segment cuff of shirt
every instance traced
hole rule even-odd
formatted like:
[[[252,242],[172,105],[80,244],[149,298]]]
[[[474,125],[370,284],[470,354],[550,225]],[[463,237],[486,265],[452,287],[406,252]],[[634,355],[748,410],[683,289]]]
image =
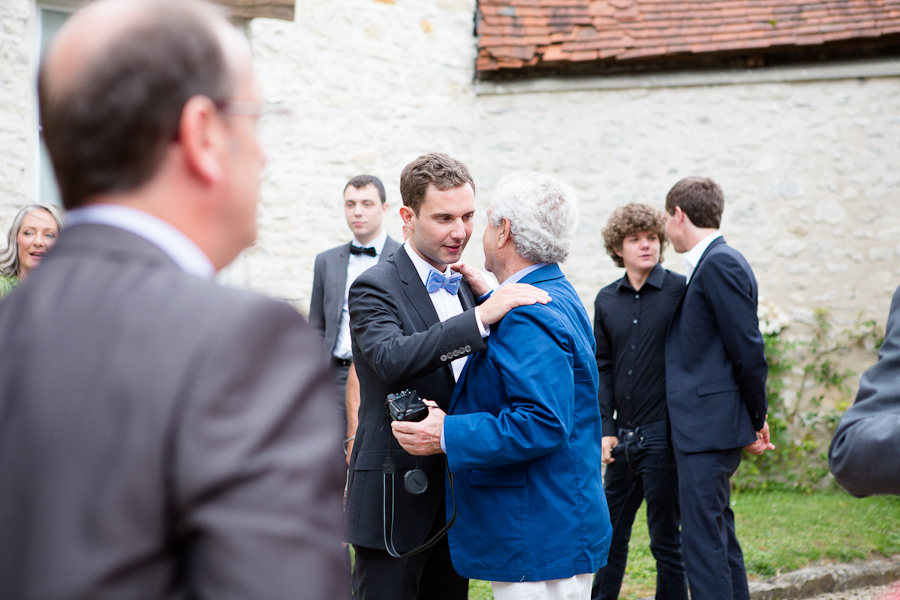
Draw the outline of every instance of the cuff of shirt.
[[[479,332],[482,338],[487,338],[490,334],[490,329],[485,327],[480,316],[479,307],[475,307],[475,316],[477,325],[479,329]]]
[[[446,454],[446,445],[444,431],[445,431],[443,425],[442,428],[440,440],[440,446],[442,451]]]

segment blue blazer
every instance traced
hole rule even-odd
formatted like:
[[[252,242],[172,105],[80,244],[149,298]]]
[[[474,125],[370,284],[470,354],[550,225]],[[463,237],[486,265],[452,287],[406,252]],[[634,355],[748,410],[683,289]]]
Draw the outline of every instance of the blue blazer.
[[[670,324],[666,342],[667,403],[674,444],[681,451],[687,453],[740,448],[756,440],[755,432],[763,428],[767,410],[765,387],[767,375],[764,342],[758,325],[757,308],[758,293],[756,280],[748,263],[740,253],[728,246],[722,237],[711,242],[698,263]]]
[[[580,299],[557,265],[545,266],[521,279],[547,291],[553,299],[549,304],[517,307],[492,327],[486,348],[471,356],[456,386],[443,427],[449,467],[454,476],[457,521],[448,533],[453,566],[461,576],[491,581],[543,581],[594,572],[605,564],[612,530],[601,478],[601,420],[597,401],[598,379],[591,324]],[[447,485],[448,520],[453,502]]]

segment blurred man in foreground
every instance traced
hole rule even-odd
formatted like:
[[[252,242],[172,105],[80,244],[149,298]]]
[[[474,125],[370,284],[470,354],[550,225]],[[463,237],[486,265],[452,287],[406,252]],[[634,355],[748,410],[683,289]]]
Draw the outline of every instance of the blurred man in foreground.
[[[859,497],[880,494],[900,495],[900,377],[900,287],[895,292],[890,309],[883,344],[879,350],[879,361],[862,375],[856,402],[843,415],[831,443],[829,451],[829,465],[838,483],[852,494]]]
[[[212,8],[189,0],[99,0],[72,17],[58,34],[41,65],[39,91],[44,132],[71,224],[38,269],[0,309],[0,595],[9,598],[346,598],[348,566],[340,550],[342,466],[334,390],[316,336],[293,308],[251,293],[218,287],[210,279],[256,237],[255,215],[264,155],[257,142],[254,124],[264,108],[255,88],[247,40]]]

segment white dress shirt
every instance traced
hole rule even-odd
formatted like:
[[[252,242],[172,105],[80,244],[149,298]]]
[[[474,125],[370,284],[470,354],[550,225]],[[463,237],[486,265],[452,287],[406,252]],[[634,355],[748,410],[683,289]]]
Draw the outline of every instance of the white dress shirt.
[[[334,356],[339,359],[348,359],[352,358],[349,311],[348,302],[349,288],[356,278],[368,269],[377,264],[380,259],[387,237],[387,231],[383,229],[381,233],[368,244],[363,244],[355,238],[351,241],[351,245],[359,247],[373,247],[376,251],[375,257],[364,254],[350,254],[347,267],[347,276],[342,313],[337,340],[335,345]]]
[[[215,274],[215,266],[197,245],[182,232],[167,222],[140,210],[116,204],[98,204],[72,210],[67,214],[67,222],[69,226],[80,224],[100,224],[115,227],[135,234],[158,247],[174,261],[185,273],[212,281]]]
[[[703,254],[712,242],[717,238],[722,237],[720,231],[716,231],[710,234],[699,242],[690,250],[684,254],[683,258],[686,274],[686,280],[689,282],[696,266]]]
[[[450,294],[446,289],[442,288],[434,292],[428,294],[441,322],[464,312],[457,294]],[[425,286],[430,272],[436,270],[417,254],[407,241],[403,247],[409,256]],[[468,356],[464,356],[452,361],[451,366],[455,380],[458,379],[466,363]],[[475,311],[476,320],[482,337],[487,337],[490,333],[483,325],[477,307]],[[452,271],[449,264],[441,275],[449,276]]]

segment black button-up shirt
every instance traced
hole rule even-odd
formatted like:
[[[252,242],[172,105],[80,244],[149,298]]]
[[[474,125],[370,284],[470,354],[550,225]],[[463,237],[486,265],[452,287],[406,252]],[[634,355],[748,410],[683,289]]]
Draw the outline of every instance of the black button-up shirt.
[[[617,427],[632,428],[666,419],[665,343],[668,326],[686,287],[685,277],[667,270],[657,264],[639,291],[635,291],[626,276],[602,289],[595,300],[594,332],[597,346],[596,358],[600,376],[599,397],[603,436],[617,436]]]

